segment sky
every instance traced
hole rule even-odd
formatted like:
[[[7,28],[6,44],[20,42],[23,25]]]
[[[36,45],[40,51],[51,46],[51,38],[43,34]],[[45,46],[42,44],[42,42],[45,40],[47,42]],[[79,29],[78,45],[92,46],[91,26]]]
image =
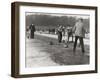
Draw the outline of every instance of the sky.
[[[58,17],[62,16],[66,16],[79,18],[87,19],[91,16],[84,14],[66,14],[68,13],[64,14],[58,14],[60,13],[55,14],[47,13],[43,13],[31,12],[27,12],[26,15],[42,15],[55,16],[60,16]]]

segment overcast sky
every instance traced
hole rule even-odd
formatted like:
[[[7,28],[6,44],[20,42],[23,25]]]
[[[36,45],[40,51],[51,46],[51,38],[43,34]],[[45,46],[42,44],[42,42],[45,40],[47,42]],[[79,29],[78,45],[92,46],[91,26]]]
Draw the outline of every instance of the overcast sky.
[[[66,14],[68,13],[64,14],[60,14],[56,13],[58,14],[45,13],[39,13],[27,12],[26,15],[42,15],[55,16],[60,16],[58,17],[63,16],[67,16],[79,18],[87,19],[91,16],[88,15],[82,14]]]

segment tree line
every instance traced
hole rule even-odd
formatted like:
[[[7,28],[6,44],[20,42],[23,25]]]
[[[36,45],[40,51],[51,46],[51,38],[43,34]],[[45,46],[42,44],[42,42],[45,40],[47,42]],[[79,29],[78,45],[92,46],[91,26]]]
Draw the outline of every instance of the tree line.
[[[74,26],[76,21],[76,17],[70,16],[65,15],[67,16],[63,15],[65,16],[59,16],[45,15],[46,14],[39,15],[35,14],[33,15],[26,15],[26,26],[28,26],[33,23],[34,24],[35,24],[37,29],[39,29],[46,28],[44,29],[56,28],[59,26],[57,25],[68,26],[72,26],[73,27]],[[89,19],[90,18],[86,19],[83,20],[85,28],[87,28],[87,29],[89,33]]]

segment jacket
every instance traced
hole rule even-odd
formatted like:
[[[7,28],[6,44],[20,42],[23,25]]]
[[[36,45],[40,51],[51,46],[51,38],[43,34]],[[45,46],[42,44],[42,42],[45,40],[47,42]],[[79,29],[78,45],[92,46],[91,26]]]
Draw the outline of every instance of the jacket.
[[[85,30],[84,26],[82,22],[76,22],[75,27],[74,25],[74,30],[75,36],[84,37],[85,37]]]

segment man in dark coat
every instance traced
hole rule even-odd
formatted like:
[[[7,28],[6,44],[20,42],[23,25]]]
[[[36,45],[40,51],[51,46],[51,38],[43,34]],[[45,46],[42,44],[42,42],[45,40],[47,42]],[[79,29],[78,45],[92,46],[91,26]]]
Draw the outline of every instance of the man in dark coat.
[[[30,30],[30,38],[34,39],[34,38],[35,26],[34,24],[31,24],[29,28]]]
[[[58,31],[57,29],[58,38],[58,42],[61,43],[62,39],[62,26],[59,26]]]

